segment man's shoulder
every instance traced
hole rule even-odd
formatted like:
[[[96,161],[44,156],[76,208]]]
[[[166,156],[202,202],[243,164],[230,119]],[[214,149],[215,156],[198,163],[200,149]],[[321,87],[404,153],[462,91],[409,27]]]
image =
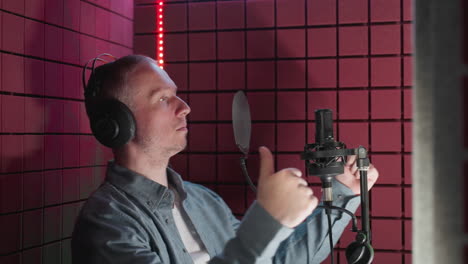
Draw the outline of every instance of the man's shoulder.
[[[123,191],[117,188],[108,182],[104,182],[91,194],[85,203],[80,213],[80,217],[87,216],[97,214],[101,215],[110,214],[121,215],[123,212],[135,210],[137,207],[134,201]]]
[[[145,232],[145,227],[149,225],[149,217],[145,217],[138,203],[123,191],[107,182],[104,182],[96,191],[91,194],[81,209],[79,214],[76,220],[72,236],[72,249],[76,252],[78,258],[87,257],[81,255],[81,252],[99,252],[105,248],[111,251],[113,250],[108,241],[125,237],[129,238],[125,242],[132,242],[131,238],[138,236],[139,239],[148,240],[149,233]]]
[[[201,206],[208,206],[213,209],[213,206],[223,208],[223,210],[227,209],[228,207],[224,200],[216,192],[209,188],[200,184],[195,183],[186,181],[184,181],[184,188],[187,193],[187,196],[191,202],[199,204]]]
[[[187,181],[183,181],[184,188],[188,195],[201,196],[206,196],[215,199],[221,199],[219,195],[216,192],[201,184],[191,182]]]

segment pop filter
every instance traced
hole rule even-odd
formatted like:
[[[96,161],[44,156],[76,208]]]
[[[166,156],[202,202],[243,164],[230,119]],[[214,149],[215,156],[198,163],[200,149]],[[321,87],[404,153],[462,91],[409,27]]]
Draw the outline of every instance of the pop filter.
[[[233,100],[232,109],[232,120],[233,124],[235,141],[241,152],[246,156],[248,156],[250,143],[251,131],[251,120],[249,106],[247,99],[243,91],[238,91],[235,95]]]
[[[240,150],[244,155],[244,156],[240,158],[240,163],[242,170],[247,182],[253,191],[256,192],[256,188],[249,176],[246,165],[246,160],[248,156],[249,152],[251,132],[251,121],[249,105],[246,97],[243,91],[238,91],[235,95],[233,100],[232,111],[232,120],[233,124],[235,141]]]

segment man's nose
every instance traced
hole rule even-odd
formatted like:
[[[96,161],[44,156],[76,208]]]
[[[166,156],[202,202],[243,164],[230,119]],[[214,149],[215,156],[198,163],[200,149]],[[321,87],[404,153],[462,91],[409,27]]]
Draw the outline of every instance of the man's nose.
[[[188,115],[191,111],[191,109],[187,103],[182,99],[179,97],[176,98],[179,100],[179,104],[178,108],[177,115],[184,116]]]

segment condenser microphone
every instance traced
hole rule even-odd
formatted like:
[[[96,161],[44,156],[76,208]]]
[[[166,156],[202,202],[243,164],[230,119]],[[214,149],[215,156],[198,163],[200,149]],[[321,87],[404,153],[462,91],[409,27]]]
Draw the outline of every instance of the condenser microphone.
[[[309,166],[309,174],[312,175],[319,176],[321,180],[322,184],[323,200],[326,205],[331,205],[333,200],[332,185],[332,178],[343,173],[344,173],[344,157],[340,156],[341,153],[335,151],[346,147],[343,143],[335,141],[333,134],[333,124],[332,111],[329,109],[320,109],[315,111],[316,128],[315,141],[315,152],[323,154],[323,157],[314,159],[314,163]]]

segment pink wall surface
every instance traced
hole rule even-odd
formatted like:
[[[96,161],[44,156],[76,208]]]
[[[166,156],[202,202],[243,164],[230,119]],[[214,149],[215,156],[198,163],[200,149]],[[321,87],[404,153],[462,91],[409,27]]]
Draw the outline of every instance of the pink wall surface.
[[[84,109],[81,76],[82,65],[89,59],[103,52],[109,52],[119,57],[133,52],[133,0],[96,0],[92,1],[68,0],[2,0],[0,7],[0,80],[0,112],[1,116],[0,135],[0,263],[70,263],[70,240],[75,218],[82,204],[103,179],[106,162],[111,156],[109,151],[98,145],[92,136]]]
[[[188,180],[203,184],[217,191],[227,202],[238,216],[242,215],[254,197],[245,182],[238,164],[240,154],[234,142],[231,120],[231,106],[234,93],[243,89],[248,95],[253,120],[251,149],[252,153],[248,164],[251,175],[256,178],[258,166],[257,146],[265,145],[274,151],[277,169],[292,166],[304,169],[304,164],[299,157],[305,143],[313,143],[315,131],[314,109],[329,108],[334,111],[336,138],[353,148],[363,144],[370,152],[372,161],[380,171],[380,180],[371,193],[371,224],[373,232],[373,245],[376,251],[375,263],[411,263],[411,144],[412,112],[411,108],[412,84],[411,0],[268,0],[188,1],[166,0],[164,6],[164,46],[165,68],[179,87],[179,93],[191,106],[188,150],[174,158],[171,163]],[[155,0],[137,0],[135,8],[135,52],[155,56]],[[346,231],[338,245],[336,263],[345,263],[344,250],[354,238],[354,233]],[[318,194],[320,194],[317,177],[308,177]]]

